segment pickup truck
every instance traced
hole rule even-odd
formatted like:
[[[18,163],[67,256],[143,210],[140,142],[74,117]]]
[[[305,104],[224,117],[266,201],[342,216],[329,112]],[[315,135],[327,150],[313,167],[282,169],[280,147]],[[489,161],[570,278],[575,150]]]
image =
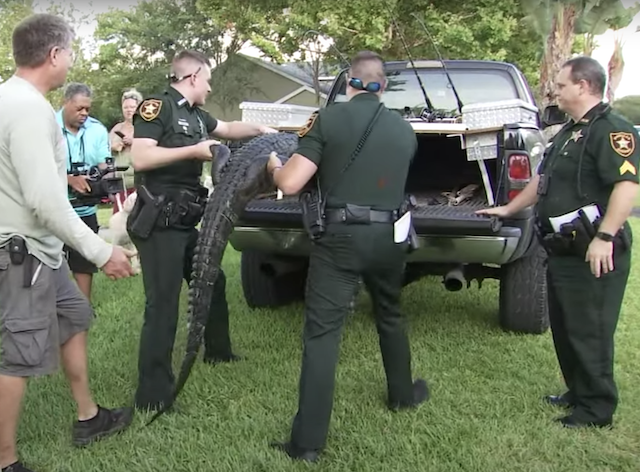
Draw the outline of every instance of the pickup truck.
[[[381,98],[387,108],[395,110],[411,123],[420,144],[406,183],[406,190],[416,201],[411,215],[421,247],[408,255],[405,285],[427,276],[442,277],[443,289],[457,291],[477,280],[479,289],[484,278],[499,279],[497,317],[502,330],[539,335],[549,329],[545,255],[534,234],[534,208],[527,208],[506,220],[477,215],[475,210],[505,203],[516,196],[530,180],[544,154],[543,120],[524,75],[512,64],[490,61],[455,60],[441,61],[387,61],[385,68],[389,83]],[[249,307],[275,307],[303,299],[310,242],[303,229],[297,198],[274,194],[257,197],[248,204],[229,240],[233,248],[241,252],[241,277],[244,295]],[[346,100],[347,69],[336,75],[324,107]],[[427,107],[417,75],[421,78],[431,108]],[[283,132],[295,132],[298,127],[289,125],[278,128]]]

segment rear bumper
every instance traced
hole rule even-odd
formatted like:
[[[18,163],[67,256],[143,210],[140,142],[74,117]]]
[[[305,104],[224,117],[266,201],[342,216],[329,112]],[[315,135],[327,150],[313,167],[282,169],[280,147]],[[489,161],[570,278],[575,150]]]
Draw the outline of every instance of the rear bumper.
[[[494,264],[501,265],[521,256],[529,245],[530,236],[528,228],[503,226],[497,234],[491,235],[455,235],[439,234],[435,235],[419,234],[420,248],[409,255],[408,262],[483,264]],[[308,257],[310,249],[310,241],[303,229],[287,228],[260,228],[245,226],[238,226],[230,236],[229,241],[233,248],[239,251],[250,250],[256,250],[274,255]]]

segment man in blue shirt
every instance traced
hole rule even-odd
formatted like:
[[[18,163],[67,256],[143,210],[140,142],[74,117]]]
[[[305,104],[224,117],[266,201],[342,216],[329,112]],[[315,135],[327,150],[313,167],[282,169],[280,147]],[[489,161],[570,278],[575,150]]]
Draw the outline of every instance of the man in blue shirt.
[[[93,166],[106,167],[106,159],[111,156],[108,132],[105,126],[97,120],[89,116],[93,94],[87,85],[78,83],[71,83],[65,89],[63,106],[57,113],[57,120],[61,127],[67,150],[67,175],[68,185],[77,192],[83,193],[90,190],[85,173]],[[93,273],[97,272],[96,266],[84,258],[73,248],[65,246],[69,266],[82,293],[90,300]],[[76,213],[96,234],[99,230],[96,206],[83,206],[75,208]],[[73,176],[74,169],[82,175]]]

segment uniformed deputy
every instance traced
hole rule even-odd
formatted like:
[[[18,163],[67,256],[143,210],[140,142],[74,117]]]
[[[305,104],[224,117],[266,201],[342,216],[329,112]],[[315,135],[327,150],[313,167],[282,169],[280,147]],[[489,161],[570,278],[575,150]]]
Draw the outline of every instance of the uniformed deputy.
[[[410,347],[399,305],[407,245],[394,243],[394,223],[405,198],[404,189],[409,167],[417,148],[417,140],[411,126],[398,114],[387,109],[379,100],[386,83],[382,59],[377,54],[365,51],[356,55],[351,64],[349,84],[347,90],[348,102],[332,105],[313,114],[301,132],[298,148],[285,165],[273,154],[268,166],[276,185],[285,194],[297,194],[317,172],[322,193],[326,199],[326,232],[312,244],[307,284],[302,366],[299,389],[299,405],[289,442],[271,444],[296,459],[315,461],[326,442],[332,408],[335,376],[342,326],[361,276],[372,297],[387,383],[389,408],[395,409],[411,407],[426,400],[428,392],[424,379],[412,383]],[[357,156],[353,154],[371,122],[372,130]]]
[[[173,58],[171,73],[171,85],[164,93],[151,96],[142,102],[133,118],[134,136],[132,147],[132,161],[136,174],[137,201],[128,221],[129,233],[139,252],[146,298],[146,303],[139,355],[139,383],[135,398],[136,408],[155,410],[172,401],[174,378],[171,362],[179,309],[179,298],[183,278],[189,282],[191,275],[191,263],[198,233],[196,227],[204,210],[204,199],[208,192],[200,184],[203,162],[212,160],[210,146],[219,142],[206,138],[210,135],[236,140],[276,131],[264,126],[250,123],[219,121],[198,106],[203,105],[210,90],[210,61],[199,52],[182,51]],[[210,363],[231,361],[239,359],[232,352],[229,333],[227,302],[225,296],[225,274],[220,270],[211,303],[209,321],[205,331],[205,361]],[[140,230],[149,220],[158,222],[150,233]]]
[[[609,426],[619,400],[613,373],[614,336],[631,263],[631,230],[626,220],[630,214],[638,187],[638,171],[640,151],[637,147],[638,135],[633,126],[602,101],[606,80],[605,72],[598,62],[588,57],[577,57],[565,63],[557,78],[558,106],[572,118],[553,138],[538,172],[521,194],[506,206],[480,211],[484,213],[507,217],[536,202],[539,228],[548,257],[549,313],[556,354],[567,388],[566,394],[545,396],[547,402],[570,409],[570,414],[557,419],[566,427]],[[590,228],[588,212],[579,220],[569,224],[567,230],[555,231],[549,219],[569,214],[591,204],[596,204],[602,216],[601,221]]]

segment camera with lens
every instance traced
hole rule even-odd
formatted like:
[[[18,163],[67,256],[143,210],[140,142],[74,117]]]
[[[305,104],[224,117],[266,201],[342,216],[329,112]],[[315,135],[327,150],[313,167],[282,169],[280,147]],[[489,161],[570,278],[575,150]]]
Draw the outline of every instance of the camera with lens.
[[[129,166],[115,166],[115,162],[113,156],[106,159],[106,167],[92,166],[86,171],[79,170],[85,165],[82,163],[72,163],[72,170],[68,175],[78,176],[82,175],[86,175],[90,191],[83,193],[78,192],[68,185],[70,202],[73,207],[88,206],[94,206],[125,190],[125,184],[122,176],[117,176],[116,173],[128,170]]]

